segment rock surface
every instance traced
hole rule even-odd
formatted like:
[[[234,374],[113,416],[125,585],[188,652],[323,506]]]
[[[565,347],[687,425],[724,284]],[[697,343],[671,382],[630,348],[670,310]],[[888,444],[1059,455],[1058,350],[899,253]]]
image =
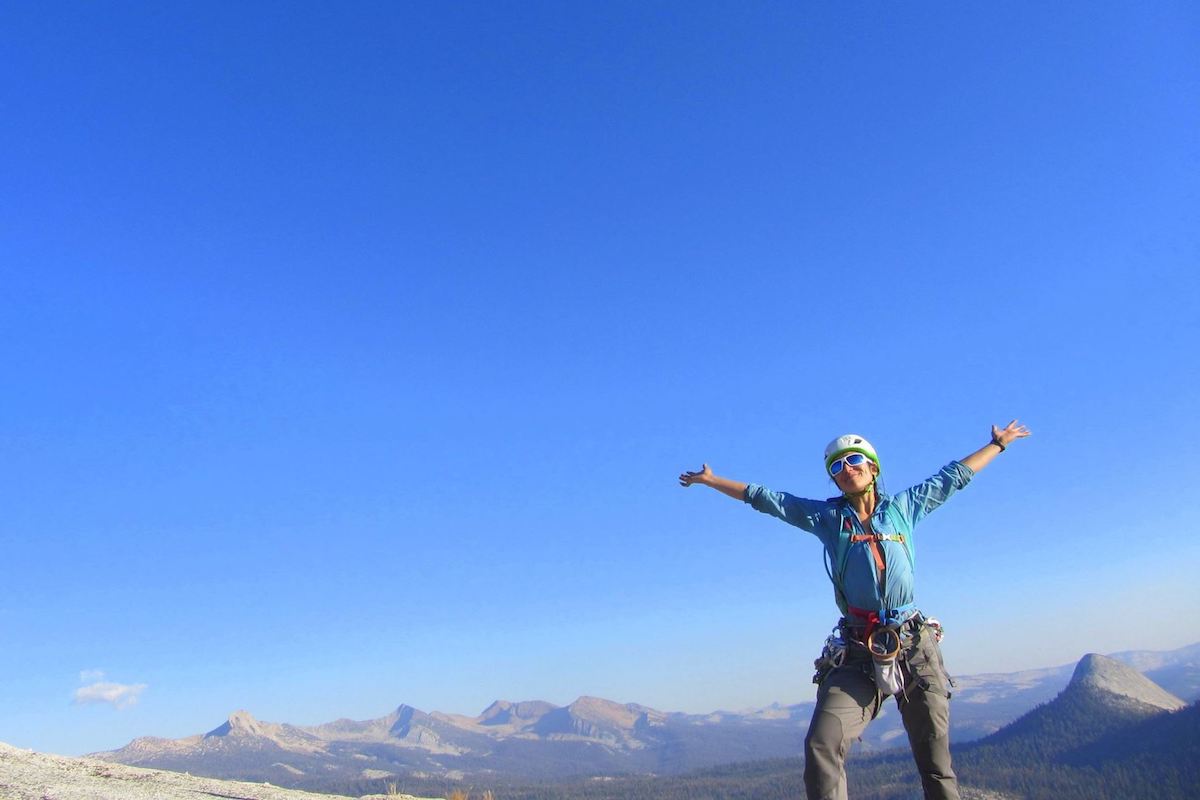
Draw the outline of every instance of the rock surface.
[[[92,759],[63,757],[19,749],[0,742],[0,796],[7,800],[209,800],[215,797],[230,800],[351,800],[347,797],[283,789],[269,785],[196,777],[181,773],[132,767]],[[408,795],[391,795],[389,800],[417,800]]]

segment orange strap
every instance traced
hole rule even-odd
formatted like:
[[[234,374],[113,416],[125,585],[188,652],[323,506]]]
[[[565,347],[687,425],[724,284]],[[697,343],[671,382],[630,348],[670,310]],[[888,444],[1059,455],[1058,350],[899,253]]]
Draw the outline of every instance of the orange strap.
[[[869,542],[871,551],[876,565],[879,578],[881,596],[885,587],[884,575],[886,567],[882,549],[878,543],[886,538],[894,539],[904,543],[904,534],[884,535],[876,533],[850,533],[849,540],[852,544],[865,541]],[[848,532],[852,530],[849,517],[843,517],[843,532]]]

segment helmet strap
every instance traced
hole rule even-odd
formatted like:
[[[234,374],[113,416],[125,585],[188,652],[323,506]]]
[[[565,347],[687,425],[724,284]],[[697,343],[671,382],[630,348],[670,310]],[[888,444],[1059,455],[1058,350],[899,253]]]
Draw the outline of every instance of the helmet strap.
[[[865,488],[856,492],[843,492],[843,495],[848,498],[855,497],[862,497],[866,495],[870,492],[874,491],[878,475],[873,475],[872,480]]]

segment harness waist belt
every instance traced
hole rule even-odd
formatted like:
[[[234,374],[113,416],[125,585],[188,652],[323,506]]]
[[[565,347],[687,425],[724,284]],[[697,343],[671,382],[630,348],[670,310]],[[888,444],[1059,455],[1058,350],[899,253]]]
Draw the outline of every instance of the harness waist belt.
[[[914,620],[919,623],[919,614],[914,603],[910,603],[898,608],[878,611],[849,607],[849,616],[842,619],[848,629],[854,629],[863,628],[862,639],[864,642],[877,627],[901,627]]]

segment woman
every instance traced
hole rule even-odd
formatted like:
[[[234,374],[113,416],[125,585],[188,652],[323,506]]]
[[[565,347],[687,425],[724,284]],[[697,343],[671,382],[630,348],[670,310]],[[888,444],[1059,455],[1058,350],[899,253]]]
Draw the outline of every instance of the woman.
[[[949,750],[949,685],[937,643],[939,631],[915,606],[913,587],[913,527],[1015,441],[1031,434],[1014,420],[1001,430],[993,425],[991,442],[960,461],[953,461],[930,478],[892,497],[877,483],[881,470],[878,455],[868,440],[854,434],[838,437],[825,450],[825,468],[842,495],[828,500],[810,500],[717,476],[705,463],[699,472],[684,472],[679,478],[681,486],[706,485],[818,536],[824,546],[827,568],[843,618],[839,622],[840,638],[832,637],[818,664],[819,693],[805,743],[805,785],[809,800],[846,798],[844,763],[850,744],[878,714],[885,697],[894,693],[927,798],[959,798]]]

